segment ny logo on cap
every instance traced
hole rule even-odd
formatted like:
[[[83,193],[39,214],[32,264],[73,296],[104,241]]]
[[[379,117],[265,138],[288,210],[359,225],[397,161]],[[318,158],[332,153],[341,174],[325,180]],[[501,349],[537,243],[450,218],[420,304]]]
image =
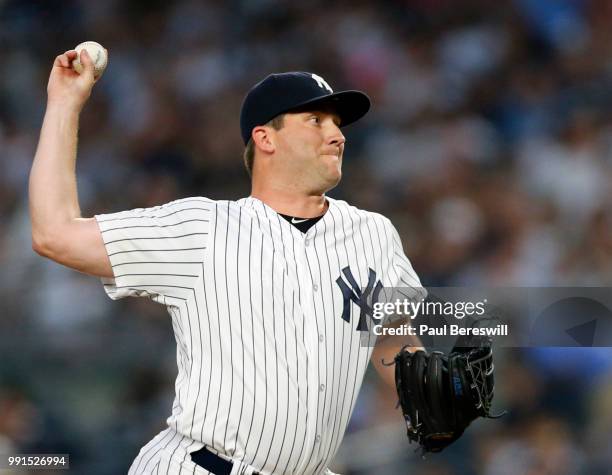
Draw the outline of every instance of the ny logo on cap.
[[[329,85],[323,78],[316,74],[312,73],[311,75],[313,79],[317,82],[318,86],[329,91],[330,93],[334,93],[332,89]]]

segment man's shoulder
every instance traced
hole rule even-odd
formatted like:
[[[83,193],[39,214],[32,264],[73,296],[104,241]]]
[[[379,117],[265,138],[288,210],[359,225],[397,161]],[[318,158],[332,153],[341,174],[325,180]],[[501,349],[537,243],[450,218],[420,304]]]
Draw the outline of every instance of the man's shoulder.
[[[112,211],[94,215],[99,223],[121,220],[134,219],[160,219],[175,216],[179,216],[184,212],[196,212],[209,211],[212,209],[214,201],[203,197],[187,197],[178,199],[161,204],[147,207],[139,207],[118,211]]]
[[[162,206],[168,207],[173,206],[180,206],[185,205],[191,203],[198,203],[202,204],[209,205],[216,203],[216,200],[215,200],[201,196],[190,196],[176,199],[166,203]]]
[[[218,200],[200,196],[191,196],[174,200],[162,205],[164,207],[180,207],[189,205],[206,207],[212,210],[217,209],[223,209],[246,206],[249,207],[248,202],[248,198],[243,198],[236,200]]]
[[[199,214],[204,213],[208,214],[213,211],[216,203],[216,201],[202,196],[191,196],[174,200],[161,205],[142,210],[145,212],[151,212],[155,215],[172,215],[177,214],[178,216],[182,215],[195,213]]]
[[[193,198],[191,199],[200,199],[204,203],[211,207],[215,214],[226,214],[238,216],[240,213],[254,215],[267,215],[274,211],[262,202],[250,196],[234,200],[230,199],[216,200],[201,197]]]
[[[331,204],[341,212],[358,217],[363,220],[370,221],[388,226],[391,225],[391,221],[385,216],[378,212],[363,209],[353,205],[343,200],[328,198]]]

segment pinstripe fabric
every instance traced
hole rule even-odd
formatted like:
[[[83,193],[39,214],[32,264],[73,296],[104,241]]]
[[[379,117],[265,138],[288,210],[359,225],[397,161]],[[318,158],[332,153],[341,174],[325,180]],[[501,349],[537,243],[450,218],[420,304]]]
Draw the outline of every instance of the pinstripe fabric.
[[[249,473],[253,468],[265,474],[323,474],[342,441],[373,348],[360,344],[360,334],[356,329],[360,309],[351,303],[349,323],[341,318],[344,298],[336,280],[347,266],[358,284],[365,286],[371,269],[386,287],[403,287],[412,299],[423,297],[419,281],[403,251],[397,232],[385,217],[349,206],[346,202],[329,199],[329,211],[304,234],[259,200],[251,197],[236,201],[214,201],[203,198],[188,198],[153,208],[96,216],[116,277],[103,280],[107,294],[114,299],[130,296],[146,296],[166,306],[172,319],[177,345],[176,396],[166,430],[143,448],[130,469],[130,475],[146,474],[208,473],[192,464],[188,455],[204,445],[235,462],[235,473]]]

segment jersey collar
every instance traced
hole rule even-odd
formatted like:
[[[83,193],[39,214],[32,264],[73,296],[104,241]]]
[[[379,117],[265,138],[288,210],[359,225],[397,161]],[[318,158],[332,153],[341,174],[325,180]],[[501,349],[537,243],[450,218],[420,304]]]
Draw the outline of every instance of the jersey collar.
[[[336,200],[327,196],[324,196],[328,204],[327,209],[320,219],[309,229],[304,233],[298,230],[290,223],[286,219],[282,218],[281,214],[264,202],[259,199],[252,196],[248,196],[247,200],[249,200],[253,208],[258,208],[267,210],[268,214],[273,215],[278,215],[283,224],[289,226],[292,231],[305,236],[315,232],[319,227],[324,226],[320,223],[325,223],[331,219],[330,209],[337,207]]]

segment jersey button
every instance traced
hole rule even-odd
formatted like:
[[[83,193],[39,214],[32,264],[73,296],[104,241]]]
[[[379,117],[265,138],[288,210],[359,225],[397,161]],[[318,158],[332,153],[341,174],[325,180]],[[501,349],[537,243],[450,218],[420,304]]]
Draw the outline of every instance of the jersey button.
[[[315,440],[316,443],[319,443],[321,439],[321,436],[320,435],[316,435]]]
[[[305,246],[308,247],[309,247],[311,243],[310,239],[306,239],[305,242]]]
[[[313,289],[316,293],[319,289],[319,286],[316,284],[313,285]]]
[[[325,389],[325,384],[321,384],[319,388],[320,392],[323,392]]]
[[[319,341],[322,342],[323,342],[324,338],[323,334],[320,334],[319,337]]]

